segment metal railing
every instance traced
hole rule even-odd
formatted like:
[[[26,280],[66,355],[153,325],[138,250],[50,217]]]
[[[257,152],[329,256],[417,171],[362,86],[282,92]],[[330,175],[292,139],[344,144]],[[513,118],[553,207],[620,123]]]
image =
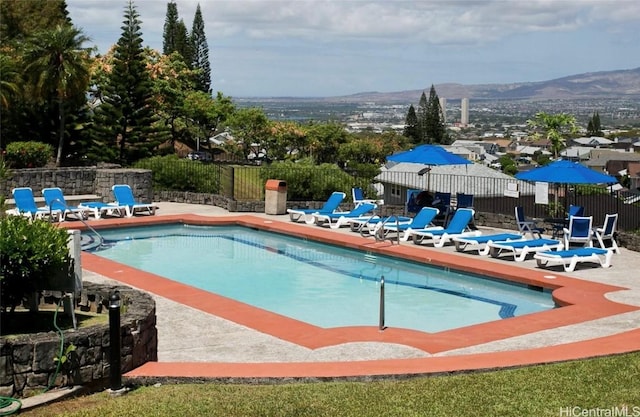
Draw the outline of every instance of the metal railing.
[[[527,217],[546,218],[563,216],[570,204],[584,206],[586,215],[593,216],[595,224],[603,221],[607,213],[619,213],[618,229],[628,231],[640,230],[640,194],[627,191],[609,191],[605,186],[549,186],[549,205],[535,204],[535,184],[511,179],[462,175],[429,174],[429,178],[417,176],[414,172],[387,172],[378,177],[380,184],[375,184],[376,180],[352,175],[337,169],[322,169],[306,166],[297,167],[238,165],[189,161],[191,163],[172,167],[173,170],[188,169],[188,172],[168,172],[169,168],[162,170],[153,169],[154,189],[162,191],[187,191],[218,194],[237,201],[264,201],[266,179],[278,179],[287,182],[287,201],[324,201],[333,191],[341,191],[350,196],[352,187],[362,187],[366,196],[372,196],[383,184],[385,205],[405,207],[407,202],[407,189],[419,189],[452,193],[454,208],[456,193],[474,194],[474,210],[480,213],[493,213],[514,216],[514,206],[523,206]],[[175,176],[180,179],[173,185],[168,179]]]

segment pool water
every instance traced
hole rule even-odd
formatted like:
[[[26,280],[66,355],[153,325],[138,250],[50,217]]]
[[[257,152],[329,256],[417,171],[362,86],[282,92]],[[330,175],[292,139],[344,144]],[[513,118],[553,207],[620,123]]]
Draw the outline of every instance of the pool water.
[[[108,244],[94,251],[97,255],[207,291],[324,328],[347,326],[377,326],[379,322],[381,276],[385,282],[385,323],[387,327],[405,328],[429,332],[437,332],[555,308],[550,293],[496,280],[398,259],[324,244],[279,234],[237,226],[163,225],[99,231]],[[82,240],[89,246],[92,239],[90,231]]]

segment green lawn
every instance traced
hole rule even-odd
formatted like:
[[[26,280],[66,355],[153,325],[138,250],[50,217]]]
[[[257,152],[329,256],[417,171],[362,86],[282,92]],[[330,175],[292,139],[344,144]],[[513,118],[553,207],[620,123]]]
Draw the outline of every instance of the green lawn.
[[[561,416],[588,415],[625,415],[621,414],[604,414],[604,409],[621,412],[626,405],[628,416],[640,416],[640,352],[625,355],[501,371],[443,376],[361,382],[296,383],[272,385],[230,384],[217,383],[151,386],[137,389],[121,397],[111,397],[104,392],[62,402],[20,414],[26,416],[85,416],[89,417],[154,416],[416,416]]]

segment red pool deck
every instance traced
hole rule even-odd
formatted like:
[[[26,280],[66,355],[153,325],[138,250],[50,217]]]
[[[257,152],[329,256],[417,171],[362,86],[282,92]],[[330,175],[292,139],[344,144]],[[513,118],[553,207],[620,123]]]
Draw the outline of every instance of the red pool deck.
[[[378,342],[405,345],[433,354],[588,321],[639,310],[638,306],[628,305],[608,300],[605,294],[626,289],[622,287],[583,280],[541,269],[523,268],[512,262],[490,262],[477,255],[459,254],[411,244],[398,245],[366,239],[355,233],[345,233],[250,215],[207,217],[195,215],[166,215],[104,220],[91,225],[96,229],[118,226],[163,224],[180,222],[198,225],[239,225],[282,233],[371,252],[490,276],[553,290],[553,298],[561,308],[462,328],[433,333],[391,328],[379,331],[377,327],[349,327],[324,329],[244,304],[111,261],[89,253],[82,253],[82,264],[84,269],[194,308],[310,349],[356,342]],[[442,373],[510,367],[578,359],[640,350],[640,327],[612,335],[569,343],[562,343],[522,350],[403,359],[321,362],[226,363],[178,362],[150,362],[127,373],[126,378],[330,378]],[[71,224],[75,228],[84,228],[82,224]]]

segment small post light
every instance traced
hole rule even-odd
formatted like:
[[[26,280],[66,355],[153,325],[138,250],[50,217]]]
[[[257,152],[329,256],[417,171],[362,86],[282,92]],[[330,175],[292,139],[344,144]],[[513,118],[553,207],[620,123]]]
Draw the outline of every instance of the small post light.
[[[110,343],[110,389],[113,391],[117,391],[122,388],[121,377],[121,341],[120,318],[120,309],[121,301],[119,291],[116,290],[110,294],[108,307],[109,311]]]

